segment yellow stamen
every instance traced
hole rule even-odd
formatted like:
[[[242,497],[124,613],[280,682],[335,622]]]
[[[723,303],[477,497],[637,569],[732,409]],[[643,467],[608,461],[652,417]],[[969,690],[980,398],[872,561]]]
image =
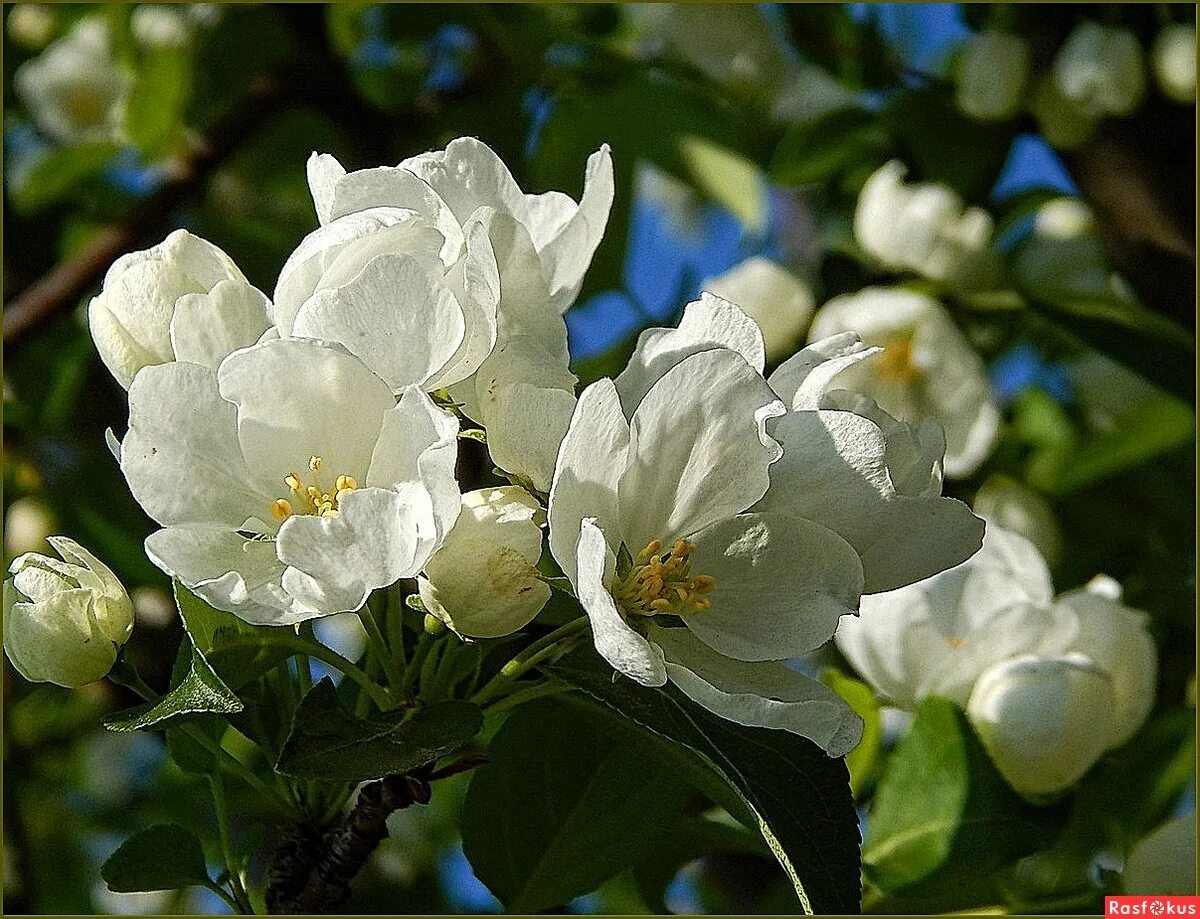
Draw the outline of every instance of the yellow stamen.
[[[338,476],[335,483],[335,490],[339,492],[352,490],[358,487],[357,481],[353,477],[342,474]]]
[[[296,492],[300,492],[304,489],[297,473],[293,472],[287,475],[284,480],[286,485],[292,490]]]
[[[875,358],[876,375],[882,382],[901,385],[909,385],[917,382],[921,375],[921,371],[913,361],[912,335],[898,334],[890,337],[884,342],[884,351]]]
[[[312,472],[312,484],[305,484],[297,472],[290,472],[282,478],[298,502],[297,506],[285,498],[272,502],[271,509],[272,515],[281,522],[296,513],[335,518],[339,513],[339,503],[346,493],[358,488],[358,482],[352,475],[340,474],[335,477],[335,487],[327,491],[318,472],[324,467],[324,459],[313,454],[309,461],[309,467]]]
[[[285,520],[293,514],[293,509],[289,501],[285,499],[278,499],[272,503],[271,509],[273,515],[277,520],[281,521]]]
[[[627,614],[645,615],[670,614],[678,615],[711,608],[711,601],[701,597],[715,590],[716,579],[706,575],[691,576],[691,560],[695,549],[688,540],[678,539],[667,554],[663,554],[664,541],[655,539],[638,553],[631,569],[613,585],[613,594],[620,608]]]
[[[309,465],[310,470],[314,471],[318,471],[323,467],[324,463],[323,459],[315,455],[310,456]]]

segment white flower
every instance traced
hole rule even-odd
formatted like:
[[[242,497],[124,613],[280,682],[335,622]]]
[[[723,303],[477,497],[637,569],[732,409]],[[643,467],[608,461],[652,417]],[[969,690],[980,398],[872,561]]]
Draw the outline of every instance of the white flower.
[[[120,465],[138,503],[163,527],[145,541],[150,560],[215,606],[255,623],[282,624],[361,608],[371,590],[419,573],[459,513],[459,492],[453,476],[458,423],[415,386],[404,391],[398,403],[390,386],[337,344],[277,338],[234,352],[214,371],[202,365],[180,361],[144,368],[131,385],[129,431],[120,447]]]
[[[9,569],[13,577],[4,583],[3,648],[16,669],[29,680],[50,682],[73,688],[101,679],[110,671],[121,647],[128,639],[133,627],[133,605],[117,577],[88,551],[69,538],[54,535],[48,540],[62,559],[27,552],[14,560]]]
[[[937,420],[945,430],[945,472],[950,478],[966,477],[976,470],[989,454],[999,431],[1000,413],[982,361],[940,303],[918,293],[897,288],[869,288],[833,299],[818,310],[808,337],[814,341],[846,330],[856,332],[866,344],[883,347],[883,353],[847,368],[837,379],[838,386],[871,396],[884,411],[897,418],[915,425],[930,417]]]
[[[458,138],[444,149],[408,158],[396,166],[347,172],[330,154],[314,155],[309,159],[308,176],[319,220],[324,225],[339,217],[373,207],[409,208],[431,219],[445,234],[451,221],[464,228],[480,208],[488,207],[519,222],[533,242],[542,276],[560,314],[574,301],[593,255],[603,235],[614,193],[611,157],[606,144],[588,159],[582,198],[578,203],[559,191],[525,195],[499,157],[487,145],[473,138]],[[502,278],[507,266],[500,262]],[[441,209],[449,208],[449,218]]]
[[[305,237],[282,268],[274,293],[275,322],[281,336],[338,341],[399,393],[414,384],[432,392],[470,376],[490,352],[495,341],[499,279],[485,225],[477,217],[448,237],[432,222],[410,210],[394,207],[372,207],[331,221]]]
[[[1162,92],[1169,98],[1182,104],[1193,103],[1196,98],[1196,45],[1197,39],[1195,25],[1188,23],[1174,23],[1163,28],[1155,39],[1151,54],[1155,77]]]
[[[1193,810],[1164,823],[1136,844],[1127,857],[1122,875],[1122,888],[1125,894],[1154,896],[1175,895],[1194,895],[1196,891],[1196,851],[1197,833],[1196,814]]]
[[[127,390],[137,372],[144,367],[180,359],[214,368],[233,350],[256,343],[271,325],[271,307],[265,296],[249,284],[232,260],[216,246],[183,230],[176,230],[155,247],[121,256],[108,268],[101,293],[90,301],[88,313],[90,331],[101,358],[116,380]]]
[[[959,108],[970,117],[983,121],[1001,121],[1012,117],[1019,112],[1031,67],[1031,55],[1028,44],[1022,36],[992,29],[975,35],[966,43],[958,62],[956,76],[956,100]]]
[[[462,496],[462,512],[442,545],[426,565],[418,584],[425,607],[459,635],[480,638],[500,637],[516,631],[532,621],[550,597],[550,589],[535,568],[542,551],[541,525],[545,522],[544,512],[534,497],[520,487],[506,486],[469,492]]]
[[[1103,727],[1112,710],[1112,679],[1083,655],[1074,654],[1054,657],[1022,656],[1000,663],[981,674],[966,708],[972,724],[996,766],[1017,792],[1032,797],[1051,795],[1069,788],[1093,765],[1105,748],[1106,734]]]
[[[980,550],[964,563],[923,581],[892,591],[863,597],[858,618],[845,618],[838,627],[836,645],[859,673],[881,694],[900,707],[911,708],[924,696],[939,695],[965,705],[976,679],[991,665],[1017,655],[1037,652],[1056,653],[1063,651],[1076,634],[1073,617],[1063,611],[1050,609],[1053,591],[1048,570],[1036,549],[1026,539],[989,523]]]
[[[768,490],[768,467],[781,453],[763,427],[784,408],[756,369],[737,351],[716,345],[702,315],[718,299],[707,294],[685,314],[681,329],[644,332],[628,369],[615,381],[603,379],[584,390],[562,445],[549,501],[550,547],[590,618],[596,648],[617,670],[647,686],[663,685],[669,678],[694,700],[734,722],[782,728],[808,737],[836,756],[856,744],[862,724],[834,694],[777,662],[812,650],[828,640],[840,616],[854,611],[862,584],[862,567],[854,550],[829,528],[783,512],[747,512]],[[751,319],[734,310],[741,326],[731,334],[747,334],[757,367],[762,365],[762,340]]]
[[[984,519],[1006,529],[1017,533],[1032,542],[1049,564],[1056,565],[1062,550],[1062,535],[1053,511],[1046,501],[1038,492],[1007,476],[997,473],[988,477],[976,494],[973,504],[973,511]]]
[[[1094,21],[1086,20],[1079,23],[1070,34],[1055,58],[1052,71],[1057,88],[1063,97],[1092,117],[1121,116],[1130,114],[1140,102],[1145,90],[1145,69],[1142,49],[1135,35],[1127,29],[1104,26]]]
[[[1125,744],[1143,723],[1152,707],[1157,676],[1156,649],[1146,629],[1146,616],[1119,603],[1119,587],[1109,578],[1096,578],[1085,588],[1052,598],[1052,585],[1044,561],[1029,540],[989,522],[982,550],[964,564],[909,587],[862,599],[860,618],[843,620],[836,636],[837,646],[876,691],[901,707],[911,708],[928,695],[944,696],[962,705],[1002,774],[1019,793],[1035,797],[1056,793],[1074,783],[1105,751]]]
[[[186,47],[191,39],[194,26],[183,9],[165,4],[142,4],[135,7],[131,15],[130,28],[134,38],[143,47],[149,49],[178,49]]]
[[[69,33],[50,44],[41,54],[20,66],[12,78],[15,92],[41,130],[52,139],[65,144],[116,139],[120,133],[124,102],[130,87],[130,80],[113,55],[106,20],[102,17],[89,17],[79,21]]]
[[[775,364],[794,353],[802,343],[816,305],[811,288],[785,269],[770,260],[756,256],[745,260],[721,275],[704,281],[703,289],[736,304],[758,324],[763,336],[768,364]]]
[[[930,183],[905,184],[906,166],[893,159],[869,177],[859,194],[854,216],[854,236],[864,250],[889,270],[912,272],[962,291],[986,290],[995,284],[998,274],[998,261],[990,246],[994,226],[991,215],[981,208],[965,205],[960,197],[947,186]]]
[[[1053,73],[1047,73],[1038,80],[1030,104],[1030,110],[1036,119],[1040,130],[1047,142],[1057,148],[1070,150],[1080,147],[1093,136],[1097,128],[1099,118],[1073,100],[1064,95]]]

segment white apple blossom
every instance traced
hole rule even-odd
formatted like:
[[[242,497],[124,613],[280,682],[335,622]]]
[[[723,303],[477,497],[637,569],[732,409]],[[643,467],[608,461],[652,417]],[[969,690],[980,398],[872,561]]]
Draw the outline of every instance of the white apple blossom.
[[[73,688],[99,680],[109,672],[133,628],[133,605],[117,577],[87,550],[67,537],[51,536],[48,541],[61,558],[27,552],[13,560],[9,570],[13,577],[5,581],[3,592],[3,640],[5,652],[16,669],[29,680],[50,682]]]
[[[603,379],[584,390],[562,445],[550,495],[550,547],[590,618],[596,650],[618,670],[644,685],[662,685],[669,679],[700,704],[733,721],[785,729],[805,735],[836,756],[856,744],[862,725],[836,695],[776,662],[810,651],[828,639],[841,615],[854,611],[862,582],[861,565],[852,547],[824,526],[780,512],[747,512],[768,489],[768,467],[782,452],[764,430],[767,419],[784,409],[759,373],[736,351],[701,342],[681,347],[676,329],[644,332],[634,359],[618,381]],[[754,340],[761,367],[762,341],[751,319],[738,315]]]
[[[468,492],[462,496],[462,511],[441,547],[433,554],[417,584],[426,609],[458,634],[476,638],[500,637],[517,631],[532,621],[550,597],[550,589],[536,568],[542,549],[542,528],[546,515],[537,500],[521,487],[505,486]]]
[[[390,385],[336,343],[275,338],[233,353],[215,370],[183,360],[144,368],[131,384],[129,430],[119,449],[121,467],[137,501],[163,528],[147,537],[146,553],[158,566],[213,605],[255,623],[280,625],[360,608],[371,590],[419,573],[459,514],[459,493],[454,477],[458,423],[413,385],[397,401]]]
[[[741,262],[723,274],[705,281],[703,289],[736,304],[758,324],[763,336],[767,364],[775,364],[794,353],[802,343],[816,305],[811,287],[775,262],[756,256]]]
[[[938,420],[945,432],[945,473],[952,478],[969,476],[985,461],[999,433],[1000,411],[988,380],[984,363],[938,300],[900,288],[874,287],[832,299],[818,310],[808,336],[815,341],[847,330],[857,333],[865,343],[883,347],[883,352],[846,368],[837,379],[838,386],[872,397],[889,415],[916,425],[930,417]]]
[[[214,368],[233,350],[256,343],[271,326],[271,305],[264,295],[248,283],[233,261],[220,248],[184,230],[176,230],[154,247],[120,256],[107,271],[101,292],[88,305],[89,328],[101,358],[120,385],[127,389],[141,368],[180,359]]]
[[[1053,63],[1052,74],[1058,90],[1064,98],[1093,118],[1129,115],[1140,103],[1145,91],[1146,76],[1143,51],[1136,36],[1128,29],[1105,26],[1090,20],[1084,20],[1075,27],[1059,51]]]
[[[973,510],[978,516],[1003,528],[1017,533],[1032,542],[1050,565],[1056,565],[1062,553],[1062,534],[1053,510],[1048,503],[1038,492],[1003,474],[996,473],[989,476],[981,486],[973,502]]]
[[[50,44],[42,53],[18,67],[13,77],[13,87],[19,99],[42,131],[53,140],[66,144],[119,139],[124,104],[131,86],[131,80],[114,56],[106,18],[93,16],[82,19],[65,35]]]
[[[1119,587],[1110,578],[1096,578],[1084,588],[1054,597],[1049,572],[1035,547],[1023,537],[989,522],[982,550],[964,564],[911,586],[862,599],[860,618],[843,619],[835,639],[839,649],[876,691],[898,706],[911,709],[925,696],[939,695],[962,705],[1002,774],[1021,793],[1035,797],[1057,793],[1075,782],[1105,751],[1125,744],[1144,722],[1152,706],[1157,678],[1156,648],[1147,631],[1146,615],[1121,604]]]
[[[1164,27],[1155,39],[1151,53],[1153,68],[1157,83],[1164,95],[1176,102],[1183,104],[1194,103],[1196,98],[1196,53],[1197,37],[1194,23],[1174,23]]]
[[[1001,121],[1012,117],[1020,111],[1031,68],[1031,55],[1028,43],[1021,35],[997,30],[987,30],[971,37],[963,49],[956,68],[956,101],[959,108],[970,117],[983,121]]]
[[[891,160],[870,176],[859,193],[853,221],[855,239],[868,254],[890,270],[914,273],[962,291],[989,290],[998,279],[999,262],[990,245],[994,227],[991,215],[981,208],[965,205],[956,192],[944,185],[933,183],[905,183],[907,168],[897,160]]]

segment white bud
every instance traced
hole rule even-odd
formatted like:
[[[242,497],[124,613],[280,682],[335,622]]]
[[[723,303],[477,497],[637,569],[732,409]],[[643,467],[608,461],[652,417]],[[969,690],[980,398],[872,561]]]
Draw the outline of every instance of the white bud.
[[[56,25],[57,13],[49,6],[44,4],[20,3],[12,6],[6,21],[7,32],[13,42],[29,50],[40,50],[52,39]]]
[[[88,551],[70,539],[59,536],[48,539],[62,559],[27,552],[13,561],[9,569],[13,576],[4,583],[3,648],[16,669],[29,680],[54,683],[73,688],[101,679],[110,669],[133,627],[133,605],[117,577]]]
[[[794,353],[802,343],[815,309],[815,299],[811,288],[785,269],[770,260],[756,256],[743,261],[723,274],[705,281],[703,289],[733,302],[756,322],[763,334],[767,364],[774,364]]]
[[[1107,27],[1087,19],[1076,26],[1060,50],[1053,64],[1053,76],[1059,90],[1065,98],[1093,117],[1129,115],[1137,106],[1145,93],[1145,69],[1141,47],[1133,33],[1126,29]]]
[[[1155,40],[1151,54],[1154,73],[1160,89],[1169,98],[1184,105],[1196,100],[1196,31],[1194,25],[1177,23],[1163,28]]]
[[[1031,54],[1027,43],[1021,36],[1001,31],[986,31],[971,38],[963,51],[958,63],[956,100],[960,109],[970,117],[983,121],[999,121],[1013,117],[1020,109],[1031,66]]]
[[[48,507],[40,500],[32,496],[25,496],[12,502],[5,516],[4,539],[5,555],[12,557],[25,553],[46,551],[49,547],[47,540],[54,528],[54,518]]]
[[[536,566],[542,550],[541,526],[546,516],[535,498],[517,485],[476,490],[462,495],[462,511],[439,550],[430,558],[418,583],[421,599],[428,611],[460,635],[481,638],[501,637],[521,629],[537,615],[550,597],[550,587],[539,577]]]
[[[1196,815],[1194,810],[1166,822],[1136,844],[1127,857],[1123,874],[1123,889],[1126,894],[1159,896],[1170,895],[1194,895],[1196,891],[1196,844],[1197,838]]]
[[[147,49],[177,49],[185,47],[191,39],[192,31],[192,23],[182,10],[168,5],[147,4],[136,6],[131,16],[130,29],[138,44]]]
[[[1008,476],[993,473],[982,485],[976,495],[972,509],[977,515],[1010,531],[1018,533],[1033,543],[1052,567],[1061,555],[1062,541],[1060,529],[1052,509],[1040,494]]]
[[[969,719],[999,771],[1018,793],[1032,797],[1050,796],[1068,788],[1087,772],[1107,747],[1109,735],[1105,727],[1113,716],[1114,700],[1111,677],[1082,655],[1073,654],[1056,657],[1021,656],[998,664],[981,674],[966,706]]]

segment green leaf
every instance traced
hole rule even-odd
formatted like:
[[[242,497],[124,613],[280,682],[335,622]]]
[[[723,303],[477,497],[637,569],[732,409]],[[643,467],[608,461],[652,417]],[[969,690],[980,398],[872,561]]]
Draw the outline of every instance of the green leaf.
[[[832,111],[789,128],[777,146],[771,160],[770,173],[773,179],[780,184],[795,186],[827,183],[851,169],[865,164],[876,167],[886,161],[888,137],[876,118],[866,111],[855,108],[845,108]]]
[[[34,162],[19,180],[13,183],[10,190],[10,199],[15,209],[24,213],[33,213],[66,198],[78,185],[101,172],[120,149],[120,145],[110,142],[94,142],[61,147],[49,151]]]
[[[212,886],[212,882],[208,875],[205,858],[200,842],[190,830],[175,824],[164,824],[151,827],[136,834],[125,841],[101,867],[100,872],[109,889],[115,892],[137,892],[176,889],[195,885]]]
[[[645,688],[625,679],[614,679],[612,669],[588,648],[576,652],[546,668],[548,672],[572,684],[634,722],[690,752],[696,784],[703,782],[695,773],[716,774],[741,802],[787,875],[807,913],[858,912],[860,896],[859,833],[845,762],[830,758],[810,741],[787,732],[736,725],[698,706],[669,684],[659,689]]]
[[[874,690],[864,683],[829,667],[820,675],[823,682],[838,693],[863,720],[864,729],[861,741],[845,758],[849,771],[852,790],[857,800],[874,779],[878,768],[882,744],[880,705]]]
[[[464,850],[476,874],[513,913],[533,913],[560,907],[635,864],[655,848],[662,825],[676,817],[693,792],[691,784],[666,766],[634,730],[608,731],[608,719],[583,706],[544,699],[521,707],[505,722],[489,747],[489,763],[475,772],[466,797],[462,829]]]
[[[116,713],[104,719],[105,728],[118,732],[129,732],[154,728],[187,716],[206,714],[232,714],[242,710],[242,703],[214,672],[201,652],[192,646],[190,664],[183,680],[158,700]]]
[[[863,854],[865,875],[877,888],[890,893],[900,892],[908,898],[901,904],[921,904],[924,912],[956,910],[997,903],[996,874],[1044,842],[1057,816],[1055,809],[1035,807],[1020,799],[997,773],[957,706],[948,700],[931,697],[920,702],[911,726],[892,754],[874,797]]]
[[[215,609],[176,581],[173,586],[176,604],[185,628],[194,645],[203,655],[225,685],[234,690],[238,690],[288,657],[291,653],[286,649],[254,643],[255,636],[268,636],[272,627],[250,625],[233,614]]]
[[[460,749],[481,730],[483,721],[482,709],[470,703],[459,701],[439,703],[419,710],[390,712],[365,720],[356,718],[342,707],[332,681],[327,678],[317,683],[302,700],[294,715],[291,730],[276,764],[276,771],[293,776],[331,782],[359,782],[414,770]]]
[[[183,129],[183,112],[191,93],[191,71],[190,58],[186,49],[174,48],[160,48],[148,51],[139,63],[125,111],[125,129],[130,141],[140,148],[147,157],[155,158],[168,153]]]

